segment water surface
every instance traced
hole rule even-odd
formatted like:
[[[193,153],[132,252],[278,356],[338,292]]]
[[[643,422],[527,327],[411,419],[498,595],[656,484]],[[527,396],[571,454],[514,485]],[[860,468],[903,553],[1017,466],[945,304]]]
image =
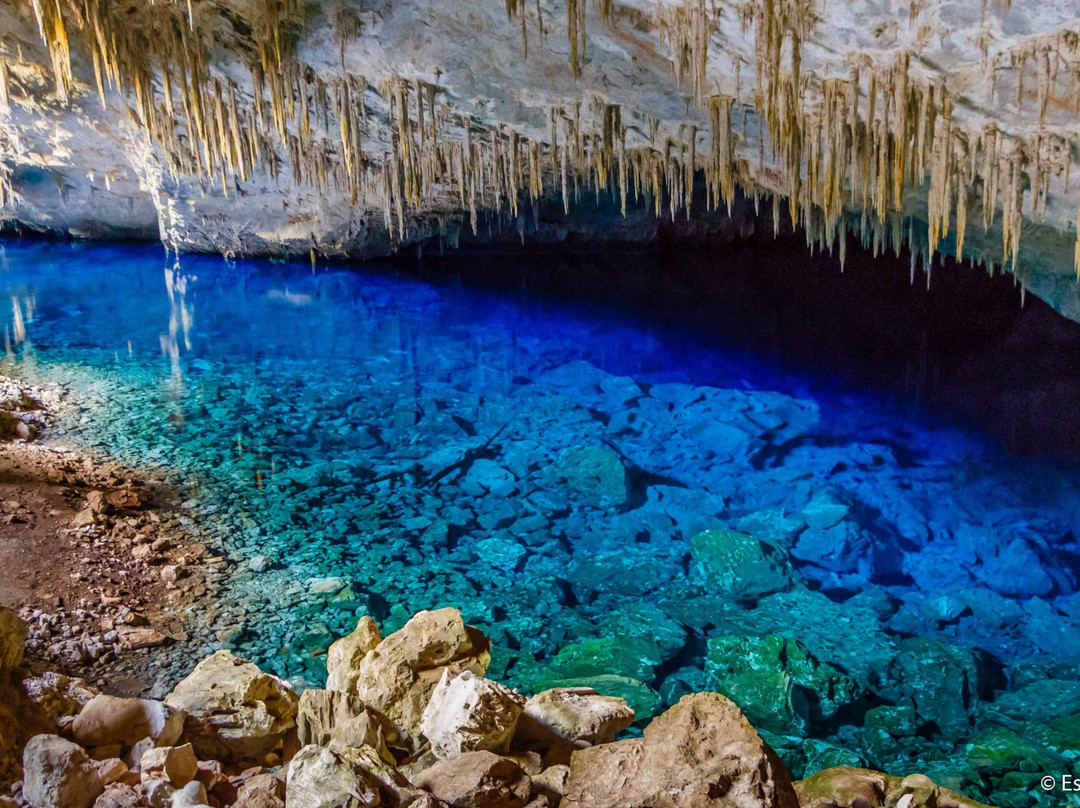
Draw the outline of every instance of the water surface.
[[[84,407],[65,437],[127,461],[180,468],[195,489],[204,518],[237,557],[270,559],[234,576],[219,629],[221,642],[282,676],[321,681],[326,646],[368,612],[389,632],[419,609],[455,605],[494,639],[493,677],[531,691],[558,683],[584,683],[628,697],[643,719],[691,690],[718,689],[739,701],[797,774],[842,762],[902,773],[920,769],[948,785],[1005,805],[1061,804],[1040,791],[1039,776],[1070,771],[1080,753],[1080,469],[1072,462],[1011,458],[993,437],[842,377],[784,367],[728,340],[622,308],[500,288],[432,282],[380,268],[338,269],[197,257],[166,260],[159,248],[11,242],[0,246],[8,367],[31,381],[61,381]]]

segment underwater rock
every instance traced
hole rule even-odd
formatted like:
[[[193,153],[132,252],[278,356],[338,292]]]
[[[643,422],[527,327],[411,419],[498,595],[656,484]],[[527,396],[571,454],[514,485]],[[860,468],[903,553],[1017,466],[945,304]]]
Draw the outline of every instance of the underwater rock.
[[[298,699],[287,683],[262,671],[251,663],[238,659],[228,650],[220,650],[202,661],[164,700],[167,705],[186,714],[182,739],[192,743],[199,757],[259,766],[295,726]]]
[[[1055,585],[1042,560],[1030,543],[1021,538],[1015,538],[994,554],[984,558],[981,570],[982,577],[987,586],[1004,596],[1021,598],[1045,596],[1054,590]]]
[[[104,786],[93,763],[81,747],[56,735],[37,735],[28,742],[23,753],[24,782],[23,795],[32,808],[89,808],[104,790]]]
[[[801,642],[785,637],[771,634],[760,637],[721,636],[708,640],[705,667],[708,686],[733,699],[759,728],[780,734],[806,734],[811,725],[832,718],[839,710],[857,700],[860,689],[854,681],[829,664],[820,662]]]
[[[836,525],[848,516],[850,508],[836,492],[827,490],[816,494],[810,502],[802,508],[801,513],[802,518],[810,529],[824,531]]]
[[[598,507],[620,506],[628,499],[626,471],[617,453],[606,446],[575,446],[564,451],[549,468],[548,473],[555,482],[562,484],[575,493],[576,497],[581,503]]]
[[[488,751],[474,751],[446,760],[440,761],[424,771],[416,780],[416,785],[446,803],[457,808],[524,808],[533,796],[533,785],[530,777],[516,762]]]
[[[618,733],[627,728],[634,720],[634,712],[622,698],[601,694],[592,688],[581,687],[577,688],[555,688],[538,693],[527,700],[514,737],[514,748],[525,748],[545,752],[553,746],[580,747],[612,742]]]
[[[490,642],[476,629],[465,625],[458,609],[446,608],[435,611],[421,611],[411,618],[400,630],[389,635],[361,660],[357,668],[356,693],[363,702],[389,717],[405,741],[418,742],[423,713],[432,692],[441,680],[444,669],[450,668],[456,672],[469,671],[482,677],[490,663]]]
[[[628,804],[648,808],[704,808],[711,806],[745,805],[766,808],[798,808],[798,800],[784,767],[734,704],[720,694],[702,693],[686,697],[649,724],[642,737],[587,748],[573,752],[562,808],[620,808]]]
[[[517,480],[513,473],[491,460],[484,458],[479,458],[472,463],[463,480],[463,486],[468,493],[483,495],[489,492],[496,496],[509,496],[513,494],[516,488]]]
[[[691,539],[692,557],[699,566],[708,583],[724,594],[740,600],[752,600],[789,588],[793,581],[793,573],[782,549],[749,535],[721,529],[714,529],[697,534]]]
[[[922,728],[924,722],[918,715],[914,707],[907,705],[894,706],[886,705],[870,708],[864,717],[863,728],[864,741],[876,764],[880,765],[902,758],[906,750],[916,745],[917,732]]]
[[[923,722],[932,723],[944,738],[955,739],[967,738],[973,723],[974,711],[979,699],[980,688],[978,663],[971,650],[955,646],[948,646],[935,640],[921,637],[913,637],[901,641],[899,651],[885,672],[880,693],[894,703],[913,707]]]
[[[790,552],[794,558],[811,563],[825,570],[842,573],[858,572],[865,578],[869,578],[874,571],[871,555],[874,544],[871,536],[857,524],[847,519],[825,527],[810,527],[800,534]],[[805,577],[817,577],[803,570]]]
[[[144,738],[151,738],[158,746],[170,746],[178,740],[183,729],[185,716],[182,712],[170,708],[162,702],[147,699],[119,698],[101,694],[90,700],[76,717],[71,727],[72,738],[81,745],[87,748],[118,744],[129,748]]]
[[[447,758],[473,751],[506,752],[525,703],[525,697],[496,682],[480,677],[468,671],[455,674],[444,668],[439,683],[432,692],[422,715],[421,732],[431,743],[432,752],[439,758]]]
[[[330,645],[327,658],[327,676],[326,688],[347,693],[355,691],[357,675],[357,668],[368,652],[374,650],[382,639],[377,625],[371,617],[365,615],[360,618],[354,631],[347,636],[339,639]]]
[[[651,638],[629,636],[625,637],[597,637],[562,646],[544,671],[549,678],[570,679],[608,674],[623,676],[645,682],[652,681],[654,670],[663,660],[659,645]]]

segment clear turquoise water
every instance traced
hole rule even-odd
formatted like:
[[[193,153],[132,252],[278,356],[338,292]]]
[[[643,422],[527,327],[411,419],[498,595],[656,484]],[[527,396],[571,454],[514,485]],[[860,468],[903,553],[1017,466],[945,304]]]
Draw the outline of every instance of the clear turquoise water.
[[[226,643],[280,675],[320,680],[326,646],[367,612],[392,631],[416,610],[454,604],[492,637],[496,651],[492,676],[529,690],[564,681],[588,682],[627,695],[643,718],[690,690],[719,689],[739,701],[797,774],[840,762],[927,773],[956,788],[1004,805],[1063,804],[1063,795],[1043,792],[1038,778],[1073,771],[1080,751],[1080,471],[1068,464],[1009,458],[993,440],[887,398],[820,377],[794,376],[753,355],[619,309],[403,277],[375,269],[348,270],[206,258],[165,259],[160,249],[11,242],[0,245],[9,368],[32,381],[60,381],[84,407],[65,437],[128,461],[178,468],[198,493],[199,508],[236,556],[271,558],[271,569],[235,575],[227,594],[245,617],[223,628]],[[692,537],[710,529],[740,530],[754,539],[703,541]]]

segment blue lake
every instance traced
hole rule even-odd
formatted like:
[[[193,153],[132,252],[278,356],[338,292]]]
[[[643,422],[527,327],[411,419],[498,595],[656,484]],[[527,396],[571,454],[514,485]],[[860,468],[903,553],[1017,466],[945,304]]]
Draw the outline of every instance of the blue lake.
[[[840,763],[928,773],[942,784],[1002,805],[1061,804],[1039,790],[1039,776],[1074,771],[1080,754],[1080,468],[1074,462],[1013,458],[989,435],[834,376],[796,372],[717,338],[621,308],[502,288],[425,280],[379,267],[344,269],[202,257],[166,258],[159,248],[0,241],[0,327],[6,331],[7,371],[33,382],[60,382],[80,408],[62,438],[133,464],[178,468],[197,495],[198,507],[233,555],[270,560],[232,578],[222,642],[279,675],[319,683],[327,645],[368,612],[388,633],[420,609],[454,605],[494,640],[493,677],[529,691],[567,682],[626,696],[643,721],[687,692],[714,688],[737,700],[797,775]]]

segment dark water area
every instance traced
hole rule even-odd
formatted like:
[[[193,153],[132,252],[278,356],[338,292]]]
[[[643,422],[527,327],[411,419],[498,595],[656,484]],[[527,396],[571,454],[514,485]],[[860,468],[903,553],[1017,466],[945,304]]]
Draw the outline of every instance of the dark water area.
[[[417,610],[452,605],[494,639],[493,677],[528,691],[581,683],[627,698],[643,722],[687,692],[713,688],[737,700],[797,776],[840,763],[928,774],[939,782],[999,805],[1063,804],[1040,786],[1042,776],[1073,772],[1080,752],[1080,480],[1077,387],[1080,329],[1029,297],[1023,308],[1011,280],[949,266],[910,279],[907,263],[851,251],[845,270],[790,238],[768,243],[754,239],[710,248],[576,254],[466,253],[345,268],[200,257],[166,258],[159,248],[0,242],[8,371],[32,381],[62,383],[81,408],[60,437],[128,461],[179,468],[191,481],[206,523],[237,558],[262,559],[232,577],[218,639],[278,675],[318,684],[327,645],[369,613],[391,632]]]
[[[877,256],[851,241],[845,266],[827,252],[809,251],[801,234],[775,237],[770,234],[695,247],[662,239],[658,247],[609,254],[602,250],[537,255],[532,247],[498,253],[424,250],[421,261],[407,252],[393,263],[402,272],[431,282],[499,289],[524,301],[581,302],[634,315],[694,344],[715,344],[729,354],[740,351],[757,373],[771,372],[777,385],[859,389],[893,396],[895,406],[977,428],[1002,445],[1010,455],[1080,459],[1080,324],[1066,319],[1037,297],[1025,295],[1011,275],[945,259],[927,276],[920,258],[914,273],[907,250],[896,256],[891,249]]]

